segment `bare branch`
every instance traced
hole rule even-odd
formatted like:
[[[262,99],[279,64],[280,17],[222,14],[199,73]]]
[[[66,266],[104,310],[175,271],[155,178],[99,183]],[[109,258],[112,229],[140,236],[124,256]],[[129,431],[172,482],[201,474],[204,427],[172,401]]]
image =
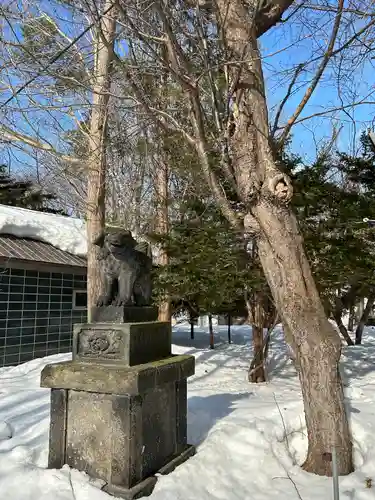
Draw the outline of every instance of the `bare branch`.
[[[52,145],[45,141],[43,142],[39,141],[39,140],[25,134],[15,131],[8,127],[4,125],[0,124],[0,140],[3,140],[11,142],[20,142],[26,145],[51,154],[70,164],[81,164],[82,160],[65,154],[57,151]]]
[[[281,102],[275,116],[275,118],[271,133],[271,136],[274,137],[276,132],[278,129],[278,125],[280,118],[281,114],[286,103],[291,95],[292,91],[297,79],[299,74],[300,74],[304,67],[304,66],[305,65],[302,64],[298,65],[291,81],[289,85],[286,93],[285,96]]]
[[[324,72],[327,65],[334,53],[334,47],[337,37],[341,21],[343,6],[344,8],[344,0],[338,0],[338,8],[329,43],[325,54],[322,60],[310,85],[306,91],[295,112],[289,119],[280,136],[279,141],[282,146],[285,142],[289,134],[292,127],[302,112],[317,86]]]

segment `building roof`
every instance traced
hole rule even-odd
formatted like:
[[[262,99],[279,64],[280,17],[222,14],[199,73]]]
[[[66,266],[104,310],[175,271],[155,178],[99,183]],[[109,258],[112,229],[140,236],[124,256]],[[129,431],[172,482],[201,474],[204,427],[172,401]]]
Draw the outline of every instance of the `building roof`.
[[[55,247],[49,244],[28,238],[21,238],[6,234],[0,234],[0,258],[4,259],[20,260],[47,263],[57,265],[62,265],[78,267],[87,267],[86,259],[72,254]]]

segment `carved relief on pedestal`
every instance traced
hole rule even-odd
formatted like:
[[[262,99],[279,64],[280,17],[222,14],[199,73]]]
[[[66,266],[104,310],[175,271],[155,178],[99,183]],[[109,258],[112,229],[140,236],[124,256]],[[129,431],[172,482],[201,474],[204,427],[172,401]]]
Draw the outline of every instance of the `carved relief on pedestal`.
[[[99,331],[96,329],[87,329],[80,332],[78,339],[78,347],[77,352],[80,357],[85,358],[112,359],[119,359],[121,356],[121,345],[122,335],[116,330],[107,330]]]

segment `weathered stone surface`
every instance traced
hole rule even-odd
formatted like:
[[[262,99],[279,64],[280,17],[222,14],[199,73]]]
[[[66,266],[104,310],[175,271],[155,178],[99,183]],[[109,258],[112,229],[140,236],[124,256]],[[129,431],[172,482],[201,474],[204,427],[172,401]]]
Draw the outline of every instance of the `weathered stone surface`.
[[[41,387],[61,389],[71,389],[75,390],[111,394],[140,394],[157,387],[165,383],[178,381],[194,374],[195,366],[195,357],[187,355],[173,356],[169,358],[144,364],[140,366],[128,367],[117,365],[86,363],[71,361],[46,365],[42,371],[41,378]]]
[[[144,450],[143,443],[142,427],[143,401],[141,396],[136,396],[132,397],[126,396],[113,396],[112,403],[112,426],[113,432],[117,439],[112,439],[111,460],[111,478],[108,484],[130,488],[144,479],[144,474],[142,468],[142,458]]]
[[[69,466],[87,473],[92,477],[110,481],[111,475],[111,439],[117,437],[113,431],[111,424],[112,416],[112,396],[107,394],[99,394],[80,391],[68,390],[68,397],[67,427],[66,436],[66,453],[65,458],[66,462]]]
[[[135,498],[150,494],[155,483],[156,479],[152,477],[155,473],[165,474],[194,454],[194,448],[185,444],[186,429],[179,428],[182,422],[186,423],[186,406],[179,400],[182,396],[181,387],[177,387],[180,382],[170,382],[138,395],[122,395],[70,390],[53,389],[51,398],[52,402],[51,410],[54,422],[50,437],[49,468],[60,467],[64,464],[87,473],[91,476],[106,481],[105,491],[124,498]],[[57,435],[59,429],[62,436]]]
[[[74,335],[73,361],[46,365],[41,374],[41,386],[51,388],[51,415],[49,468],[59,468],[66,464],[73,468],[86,472],[91,476],[105,481],[104,491],[128,500],[150,495],[156,482],[155,473],[166,474],[194,454],[194,447],[187,445],[187,399],[186,378],[194,373],[196,359],[192,356],[177,356],[171,354],[171,324],[150,321],[138,323],[99,323],[76,325]]]
[[[175,383],[176,397],[176,446],[175,453],[178,454],[182,452],[186,448],[187,444],[187,379],[181,379]]]
[[[64,465],[66,443],[67,419],[67,407],[68,391],[63,389],[52,389],[51,394],[51,415],[49,441],[49,467],[58,469]]]
[[[151,391],[147,391],[143,396],[143,427],[142,431],[144,448],[142,469],[145,478],[154,473],[164,465],[166,458],[175,455],[176,429],[176,404],[175,383],[172,382],[162,385]]]
[[[94,323],[131,323],[156,321],[158,317],[158,308],[150,306],[138,307],[140,306],[122,306],[108,305],[110,306],[93,307],[91,310],[91,321]]]
[[[147,478],[129,489],[119,486],[108,484],[102,488],[103,490],[112,495],[128,500],[132,500],[151,495],[154,487],[157,481],[157,479],[154,475]],[[190,445],[185,447],[185,448],[180,454],[173,457],[161,468],[155,472],[158,474],[163,475],[168,474],[195,454],[195,447]]]
[[[74,325],[73,342],[73,361],[98,362],[116,364],[121,364],[127,366],[133,366],[165,358],[171,355],[171,325],[167,322],[158,322],[115,324],[102,323],[88,324],[80,324]]]

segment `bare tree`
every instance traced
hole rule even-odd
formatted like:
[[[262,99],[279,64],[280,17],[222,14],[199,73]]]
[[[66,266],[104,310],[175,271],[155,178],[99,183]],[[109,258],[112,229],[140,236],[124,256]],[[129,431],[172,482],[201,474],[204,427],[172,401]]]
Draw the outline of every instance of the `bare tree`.
[[[115,0],[106,0],[103,6],[106,15],[102,16],[96,26],[96,34],[94,38],[95,48],[95,55],[93,93],[93,103],[89,130],[88,153],[87,196],[87,239],[88,245],[87,258],[88,280],[88,309],[90,321],[90,309],[95,303],[102,289],[100,270],[97,261],[97,249],[92,240],[105,228],[105,197],[106,175],[108,128],[108,104],[110,96],[111,80],[114,58],[114,44],[116,29],[116,17]]]
[[[250,2],[218,0],[210,5],[177,6],[172,2],[153,2],[148,8],[158,15],[162,25],[160,30],[151,25],[146,13],[138,10],[136,4],[121,2],[121,23],[128,31],[128,37],[138,37],[149,52],[154,68],[166,69],[183,91],[184,106],[175,111],[161,109],[142,85],[141,73],[146,70],[134,64],[122,67],[127,79],[132,85],[133,98],[159,128],[180,134],[181,138],[194,148],[211,194],[227,219],[243,235],[250,234],[257,238],[259,257],[283,323],[291,334],[303,395],[309,443],[304,469],[319,474],[331,475],[331,467],[324,457],[333,447],[337,448],[340,474],[352,472],[352,447],[339,369],[341,342],[336,332],[328,321],[311,273],[295,218],[289,207],[292,191],[291,181],[275,162],[269,139],[269,125],[261,60],[257,38],[278,21],[292,2],[288,1],[271,2],[259,7]],[[163,44],[166,48],[166,56],[154,50],[153,43]],[[202,60],[206,69],[200,71]]]

